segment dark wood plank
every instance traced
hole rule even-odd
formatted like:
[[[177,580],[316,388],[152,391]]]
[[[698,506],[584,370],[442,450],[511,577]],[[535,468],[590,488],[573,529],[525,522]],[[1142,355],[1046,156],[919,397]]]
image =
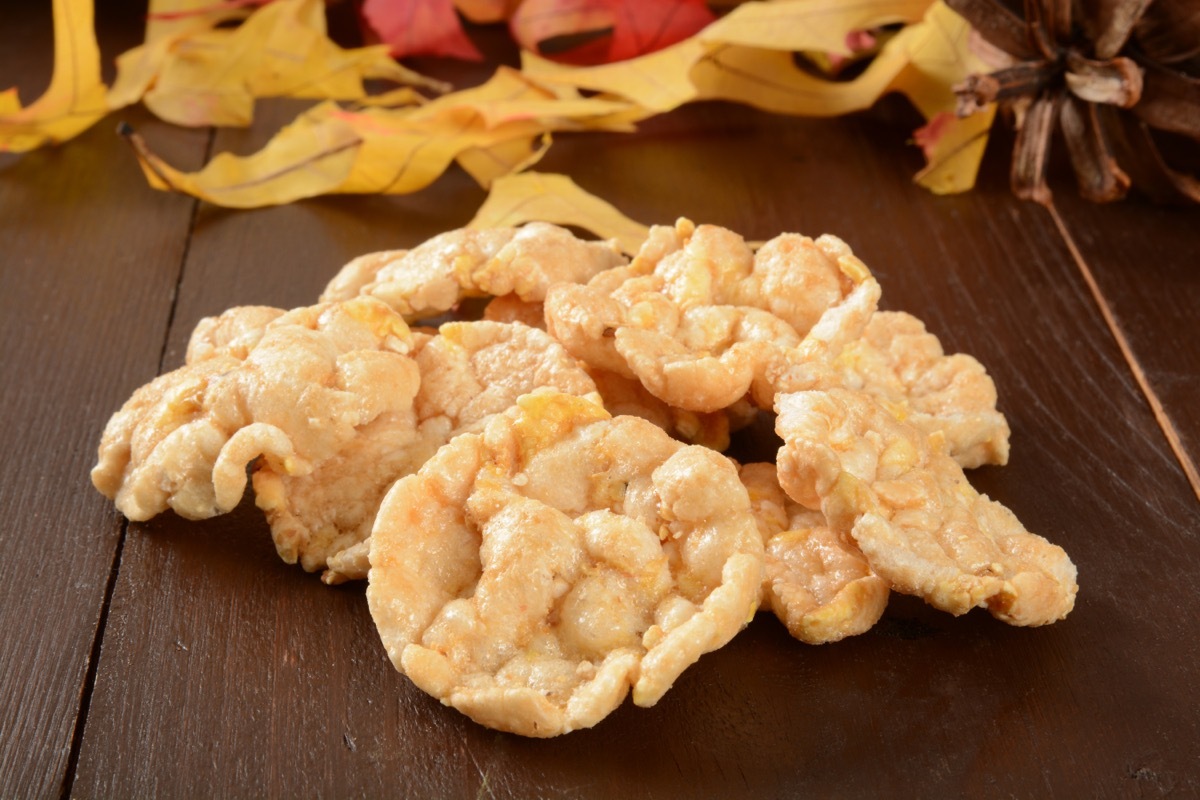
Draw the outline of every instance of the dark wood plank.
[[[1056,193],[1055,204],[1081,259],[1111,313],[1112,322],[1144,376],[1147,392],[1160,404],[1164,430],[1177,439],[1180,459],[1188,470],[1195,492],[1200,500],[1200,408],[1195,401],[1200,395],[1200,347],[1193,345],[1200,327],[1200,232],[1195,208],[1156,207],[1136,196],[1123,203],[1096,208],[1084,201],[1067,186]]]
[[[18,156],[0,155],[0,323],[0,399],[3,405],[4,456],[0,460],[0,544],[5,554],[0,567],[0,793],[7,797],[57,796],[64,782],[86,690],[86,678],[124,522],[91,486],[88,476],[103,423],[132,388],[156,374],[193,206],[189,199],[156,195],[147,188],[110,118],[68,145]],[[52,43],[49,4],[20,4],[5,10],[0,33],[0,84],[16,83],[27,103],[43,91],[51,73]],[[109,56],[136,43],[141,9],[130,4],[106,9],[98,27],[104,53]],[[188,164],[201,162],[207,134],[168,129],[135,112],[128,118],[155,131],[174,158]]]
[[[1039,631],[1011,629],[978,612],[954,620],[907,598],[895,598],[884,621],[865,637],[817,649],[793,642],[772,618],[759,618],[727,648],[703,658],[653,710],[624,707],[596,728],[549,741],[530,741],[485,730],[423,695],[392,670],[374,636],[360,586],[331,589],[275,560],[265,526],[249,502],[230,516],[197,526],[168,516],[131,529],[115,592],[75,787],[79,797],[161,793],[288,796],[711,796],[1120,796],[1200,789],[1197,647],[1190,632],[1200,601],[1187,587],[1200,564],[1200,509],[1057,232],[1042,210],[1009,197],[1002,159],[993,158],[982,188],[967,196],[938,199],[910,185],[920,158],[903,144],[913,120],[891,103],[869,117],[829,122],[781,119],[727,106],[697,106],[648,123],[637,136],[562,137],[541,168],[565,172],[643,221],[669,221],[681,213],[762,239],[782,230],[837,233],[851,243],[881,278],[887,306],[920,314],[951,348],[974,352],[994,373],[1014,430],[1012,464],[975,472],[976,484],[1014,509],[1029,527],[1064,545],[1079,564],[1082,588],[1078,608],[1067,621]],[[335,198],[257,212],[202,211],[184,276],[169,361],[176,361],[194,320],[235,303],[305,304],[346,257],[380,247],[410,244],[469,219],[482,195],[462,175],[453,176],[412,198]],[[260,142],[268,127],[265,116],[249,137]]]

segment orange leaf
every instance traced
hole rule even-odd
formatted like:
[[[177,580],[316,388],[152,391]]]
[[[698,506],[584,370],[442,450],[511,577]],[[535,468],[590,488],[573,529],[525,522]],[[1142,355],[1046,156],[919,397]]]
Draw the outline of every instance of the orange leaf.
[[[482,55],[466,35],[456,13],[453,0],[365,0],[362,6],[363,17],[383,42],[391,48],[392,55],[398,58],[417,55],[443,56],[472,61],[482,61]]]
[[[627,217],[609,203],[583,190],[568,177],[560,174],[527,172],[500,178],[495,181],[487,198],[467,227],[480,228],[514,226],[530,221],[541,221],[584,228],[604,238],[616,239],[622,250],[630,254],[635,254],[647,237],[649,228]]]
[[[55,54],[51,82],[44,94],[28,106],[22,108],[13,89],[0,94],[0,151],[24,152],[49,143],[58,143],[74,137],[88,128],[109,112],[105,97],[106,90],[100,78],[100,56],[93,25],[93,10],[91,0],[53,0]]]
[[[482,24],[498,22],[509,19],[520,4],[522,0],[454,0],[454,5],[465,17],[473,22]]]

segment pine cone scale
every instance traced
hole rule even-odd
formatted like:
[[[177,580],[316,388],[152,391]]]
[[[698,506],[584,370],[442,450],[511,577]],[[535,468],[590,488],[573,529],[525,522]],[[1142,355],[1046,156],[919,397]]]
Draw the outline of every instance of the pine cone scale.
[[[988,42],[1011,56],[1015,64],[987,75],[973,75],[957,87],[960,114],[970,113],[996,101],[1017,111],[1018,133],[1013,153],[1012,186],[1016,195],[1047,204],[1052,197],[1044,179],[1054,128],[1061,128],[1082,195],[1102,203],[1124,197],[1131,183],[1155,198],[1200,202],[1200,180],[1168,165],[1156,143],[1154,130],[1200,139],[1200,3],[1190,0],[1024,0],[1023,16],[1001,0],[946,0]]]

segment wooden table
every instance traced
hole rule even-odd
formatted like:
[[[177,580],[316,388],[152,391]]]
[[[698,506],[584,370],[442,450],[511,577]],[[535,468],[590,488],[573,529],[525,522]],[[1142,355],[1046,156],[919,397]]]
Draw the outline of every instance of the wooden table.
[[[973,471],[972,482],[1071,553],[1081,574],[1078,606],[1067,620],[1045,629],[1011,629],[979,611],[954,619],[911,598],[894,597],[881,624],[864,636],[819,648],[796,643],[773,617],[761,615],[728,646],[699,660],[653,710],[625,705],[596,728],[543,742],[485,730],[421,693],[390,666],[371,624],[361,584],[332,588],[276,558],[265,523],[250,501],[228,516],[197,524],[166,515],[129,525],[87,479],[103,424],[134,388],[181,362],[186,337],[198,319],[237,304],[308,305],[340,264],[365,251],[411,245],[469,220],[484,194],[459,172],[415,196],[320,199],[262,211],[228,211],[148,189],[109,118],[67,146],[0,159],[0,318],[4,445],[0,463],[0,626],[0,796],[533,797],[795,796],[1148,797],[1200,794],[1200,517],[1195,466],[1200,459],[1200,213],[1129,202],[1101,208],[1079,201],[1063,175],[1055,182],[1058,217],[1009,196],[1006,141],[993,142],[978,189],[960,197],[934,197],[910,183],[921,157],[906,141],[915,119],[902,102],[886,102],[868,114],[830,121],[780,118],[729,105],[696,105],[651,121],[634,135],[561,136],[539,169],[564,172],[642,222],[669,222],[681,214],[762,239],[784,230],[838,233],[870,265],[884,286],[884,306],[916,313],[951,349],[974,353],[994,374],[1013,431],[1011,464]],[[249,130],[182,130],[156,121],[140,108],[124,114],[171,163],[195,168],[214,151],[253,151],[295,111],[293,103],[266,103]],[[51,44],[48,11],[21,3],[0,26],[0,82],[35,97],[49,79]],[[98,25],[106,58],[139,41],[141,8],[102,2]],[[451,77],[477,82],[487,69],[464,67]],[[512,58],[497,36],[491,50]]]

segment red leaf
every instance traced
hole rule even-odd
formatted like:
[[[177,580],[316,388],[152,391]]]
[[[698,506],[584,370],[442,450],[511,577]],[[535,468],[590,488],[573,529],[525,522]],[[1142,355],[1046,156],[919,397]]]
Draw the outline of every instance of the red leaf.
[[[523,47],[545,57],[573,64],[595,64],[628,59],[661,49],[691,36],[716,19],[703,0],[525,0],[509,22],[515,40]],[[545,45],[552,40],[568,40],[572,38],[582,40],[579,45],[547,52]]]
[[[392,55],[398,58],[419,55],[443,56],[479,62],[483,57],[464,32],[452,0],[365,0],[362,7],[363,17],[384,43],[391,46]]]
[[[510,21],[510,29],[514,38],[523,48],[547,56],[558,56],[563,54],[546,52],[541,49],[542,44],[561,37],[571,37],[586,33],[601,32],[611,28],[613,23],[609,0],[525,0],[517,9]],[[594,47],[596,40],[591,40],[586,46]],[[602,54],[607,55],[607,45]],[[602,61],[603,56],[597,54]]]
[[[922,149],[927,160],[931,159],[939,142],[947,132],[956,118],[954,114],[947,112],[938,112],[926,124],[913,132],[913,142]]]
[[[612,45],[608,61],[625,60],[664,48],[691,36],[716,19],[703,0],[614,0],[610,3],[615,19]]]
[[[877,39],[871,31],[865,30],[852,30],[845,35],[845,47],[852,54],[856,54],[871,50],[877,43]],[[835,72],[852,59],[839,53],[831,52],[826,54],[830,65]]]

